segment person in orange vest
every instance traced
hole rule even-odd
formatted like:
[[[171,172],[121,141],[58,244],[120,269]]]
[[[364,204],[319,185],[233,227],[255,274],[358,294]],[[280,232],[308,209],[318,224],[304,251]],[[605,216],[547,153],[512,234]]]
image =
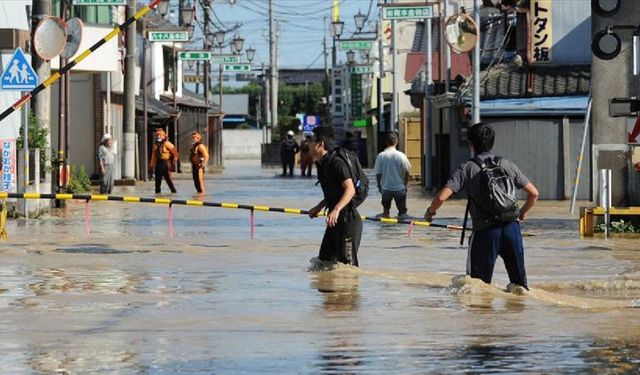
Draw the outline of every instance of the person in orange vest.
[[[171,173],[174,169],[174,163],[179,160],[179,157],[176,148],[172,143],[168,141],[166,133],[163,129],[157,129],[155,133],[155,142],[153,146],[149,168],[149,173],[153,173],[155,176],[155,193],[157,194],[161,193],[161,183],[163,178],[165,179],[172,193],[176,193],[177,192],[171,178]]]
[[[190,154],[190,159],[192,166],[192,175],[195,187],[198,193],[204,194],[205,192],[204,182],[205,168],[209,159],[209,154],[207,148],[202,142],[202,136],[199,132],[195,131],[191,134],[192,146]]]

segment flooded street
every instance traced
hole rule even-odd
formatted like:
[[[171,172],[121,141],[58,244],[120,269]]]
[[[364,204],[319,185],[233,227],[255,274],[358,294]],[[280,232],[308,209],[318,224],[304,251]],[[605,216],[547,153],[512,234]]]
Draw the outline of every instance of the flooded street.
[[[568,202],[539,202],[523,226],[530,293],[520,296],[503,291],[508,281],[502,260],[497,262],[492,286],[463,278],[467,250],[459,245],[460,232],[443,229],[416,227],[408,238],[408,226],[365,222],[359,257],[361,269],[342,266],[330,272],[309,272],[310,259],[317,256],[325,221],[300,215],[266,212],[255,212],[255,240],[250,239],[250,211],[238,209],[180,206],[172,207],[174,238],[169,238],[168,206],[154,204],[95,201],[90,203],[91,236],[85,234],[85,202],[73,202],[56,214],[33,220],[10,220],[7,226],[9,240],[0,243],[0,372],[5,373],[205,373],[449,373],[454,372],[569,373],[638,373],[640,369],[640,246],[637,239],[580,239],[577,218],[567,213]],[[222,174],[208,175],[206,201],[307,209],[321,200],[321,191],[313,179],[273,177],[279,170],[260,168],[259,161],[230,161]],[[435,223],[461,225],[465,201],[451,201],[439,211]],[[409,194],[409,213],[421,217],[428,201],[415,186]],[[114,195],[154,196],[151,182],[132,187],[115,187]],[[369,197],[359,211],[370,217],[382,211],[374,184]],[[191,179],[178,179],[176,199],[194,199]]]

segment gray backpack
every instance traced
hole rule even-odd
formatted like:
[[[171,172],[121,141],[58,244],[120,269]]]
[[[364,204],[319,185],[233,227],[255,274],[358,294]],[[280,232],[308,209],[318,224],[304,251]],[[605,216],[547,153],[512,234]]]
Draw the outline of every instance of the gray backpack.
[[[475,156],[472,161],[478,165],[481,169],[479,173],[480,183],[480,193],[473,198],[469,195],[470,199],[484,212],[490,216],[496,222],[506,222],[518,220],[519,210],[516,196],[517,188],[513,179],[502,166],[500,157],[488,158],[482,160]]]

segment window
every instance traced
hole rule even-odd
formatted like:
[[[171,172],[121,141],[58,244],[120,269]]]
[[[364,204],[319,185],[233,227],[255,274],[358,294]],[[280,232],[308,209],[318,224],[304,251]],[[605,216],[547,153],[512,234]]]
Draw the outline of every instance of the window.
[[[173,54],[170,48],[165,47],[163,50],[164,79],[164,91],[167,92],[171,91],[173,86],[174,73]]]

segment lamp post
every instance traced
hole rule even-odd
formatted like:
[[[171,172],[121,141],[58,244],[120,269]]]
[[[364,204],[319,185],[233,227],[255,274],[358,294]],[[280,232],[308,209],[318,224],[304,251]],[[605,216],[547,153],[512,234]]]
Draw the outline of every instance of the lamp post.
[[[366,19],[366,15],[362,14],[360,10],[360,8],[355,16],[354,14],[354,20],[357,31],[356,33],[359,34],[364,26],[365,21]]]
[[[188,0],[179,7],[179,26],[180,26],[188,30],[192,24],[194,15],[193,6],[189,0]],[[177,100],[176,96],[178,80],[178,60],[177,51],[175,47],[175,42],[173,42],[173,69],[172,80],[173,102],[174,110],[177,114]],[[174,116],[174,137],[175,147],[179,150],[178,117],[176,113]],[[180,172],[180,163],[178,163],[178,172]]]
[[[221,114],[223,111],[223,93],[222,72],[223,67],[221,63],[219,66],[219,110]],[[220,53],[222,56],[223,50],[222,51],[225,35],[225,31],[219,30],[213,34],[214,38],[220,49]],[[220,125],[222,126],[222,116]]]
[[[336,39],[339,39],[342,33],[344,25],[344,22],[343,22],[338,19],[338,20],[332,22],[333,45],[332,46],[332,68],[333,68],[337,65],[336,46]]]
[[[248,62],[251,64],[252,60],[253,61],[255,54],[255,50],[252,46],[245,51]]]

